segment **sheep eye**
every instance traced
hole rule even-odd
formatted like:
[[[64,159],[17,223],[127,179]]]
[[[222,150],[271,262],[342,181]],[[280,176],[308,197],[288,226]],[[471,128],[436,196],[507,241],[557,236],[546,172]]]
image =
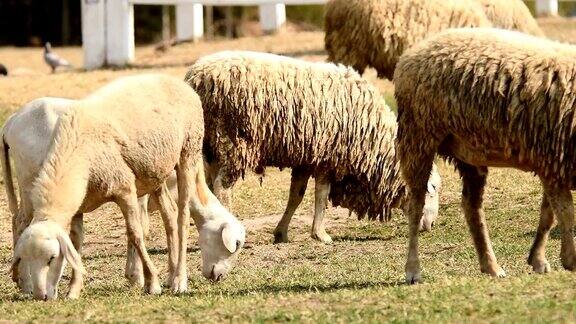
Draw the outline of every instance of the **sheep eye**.
[[[48,262],[48,265],[52,264],[51,263],[55,258],[55,256],[51,256],[51,257]]]

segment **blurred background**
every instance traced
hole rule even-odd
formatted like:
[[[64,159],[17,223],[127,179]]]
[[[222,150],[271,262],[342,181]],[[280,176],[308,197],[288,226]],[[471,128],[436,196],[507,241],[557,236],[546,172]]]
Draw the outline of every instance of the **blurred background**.
[[[57,46],[70,45],[81,45],[81,14],[80,1],[76,0],[0,0],[0,45],[27,46],[39,46],[48,41]],[[258,7],[212,7],[213,23],[212,28],[205,27],[207,37],[231,37],[258,36],[262,33],[258,24]],[[134,7],[135,31],[135,39],[137,44],[149,44],[159,42],[163,39],[163,26],[170,26],[169,30],[174,31],[175,15],[175,10],[174,6],[139,5]],[[323,19],[323,5],[308,5],[304,6],[286,6],[286,13],[288,21],[286,28],[300,30],[311,30],[322,29]],[[227,29],[227,14],[230,18],[231,25]],[[571,7],[576,8],[576,3],[570,3]],[[204,16],[208,14],[209,10],[204,10]]]

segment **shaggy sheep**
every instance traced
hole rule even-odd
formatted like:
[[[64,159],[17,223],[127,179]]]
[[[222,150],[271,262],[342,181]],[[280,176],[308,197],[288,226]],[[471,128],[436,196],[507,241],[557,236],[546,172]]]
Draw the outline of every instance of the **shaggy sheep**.
[[[226,274],[244,242],[244,229],[234,217],[226,211],[208,189],[205,182],[201,150],[203,134],[203,120],[199,97],[178,79],[159,75],[147,75],[119,79],[82,100],[72,101],[70,110],[61,116],[53,133],[50,147],[42,164],[30,194],[33,218],[16,243],[13,269],[27,269],[32,284],[34,297],[40,299],[52,299],[57,297],[57,287],[66,259],[74,268],[74,278],[68,296],[73,298],[78,296],[82,286],[82,262],[67,233],[73,214],[89,212],[106,202],[113,201],[119,205],[125,217],[129,239],[135,248],[144,266],[146,292],[160,293],[157,275],[144,246],[137,196],[150,194],[160,208],[165,224],[168,242],[170,281],[173,291],[179,292],[187,290],[186,259],[187,231],[189,208],[200,233],[204,276],[218,280]],[[177,172],[179,192],[177,225],[174,203],[164,182],[174,168]],[[151,117],[156,121],[152,125],[148,121]],[[4,160],[8,161],[6,146]]]
[[[410,237],[406,270],[407,282],[415,282],[421,279],[418,252],[418,225],[426,191],[426,181],[436,152],[453,162],[463,178],[462,206],[478,255],[481,271],[494,276],[503,276],[504,272],[498,264],[493,252],[482,208],[482,198],[487,176],[487,167],[513,167],[521,170],[533,172],[540,177],[544,191],[539,229],[528,259],[535,272],[547,272],[550,268],[544,254],[546,241],[556,215],[559,221],[562,234],[561,260],[565,269],[576,270],[576,254],[573,237],[573,209],[570,191],[576,163],[575,107],[576,47],[558,43],[516,32],[488,28],[451,30],[435,35],[406,52],[401,59],[395,74],[396,96],[399,106],[397,147],[403,176],[410,193],[407,211],[410,221]]]
[[[514,28],[537,35],[543,34],[521,0],[398,0],[332,0],[327,3],[325,19],[325,45],[330,61],[349,65],[361,73],[369,66],[375,68],[379,76],[392,80],[395,67],[401,54],[413,45],[431,35],[449,28],[468,27],[490,27],[494,24],[503,28]]]
[[[204,145],[204,152],[216,196],[229,204],[230,192],[235,182],[249,170],[262,174],[266,167],[292,168],[292,177],[288,202],[285,212],[275,231],[275,242],[286,242],[288,225],[295,210],[302,200],[309,177],[315,177],[315,208],[312,237],[324,242],[332,241],[324,229],[323,215],[329,197],[334,206],[341,206],[357,213],[359,217],[389,219],[392,207],[401,207],[404,195],[404,185],[401,180],[393,143],[397,128],[394,114],[389,110],[379,92],[352,69],[327,63],[312,63],[270,54],[238,51],[226,51],[203,57],[190,68],[185,79],[201,97],[207,127]],[[437,213],[439,176],[435,176],[431,185],[430,209],[424,227],[430,227]]]
[[[492,23],[494,27],[518,31],[536,36],[544,36],[544,33],[525,4],[523,0],[478,0],[482,5],[486,16]]]

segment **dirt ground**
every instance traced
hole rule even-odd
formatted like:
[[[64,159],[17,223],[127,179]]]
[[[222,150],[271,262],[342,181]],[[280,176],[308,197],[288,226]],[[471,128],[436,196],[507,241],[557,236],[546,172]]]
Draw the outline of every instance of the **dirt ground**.
[[[189,261],[192,294],[183,297],[165,296],[154,298],[141,295],[139,291],[127,288],[122,276],[126,242],[124,221],[116,206],[109,204],[84,217],[86,228],[84,258],[89,271],[83,300],[75,303],[56,302],[53,307],[25,301],[18,294],[5,273],[0,278],[0,319],[133,321],[138,320],[244,320],[255,321],[318,320],[330,322],[335,319],[362,320],[436,320],[458,321],[466,317],[478,322],[493,318],[504,320],[539,320],[543,313],[552,315],[548,319],[575,320],[574,292],[561,290],[568,283],[573,283],[573,276],[563,272],[548,283],[528,273],[524,258],[536,225],[540,189],[535,177],[515,171],[497,170],[492,174],[486,201],[488,213],[494,213],[490,220],[497,225],[493,233],[497,252],[510,274],[521,279],[502,280],[501,288],[496,288],[493,281],[479,274],[472,245],[459,210],[460,188],[458,177],[450,167],[441,163],[440,171],[444,179],[441,212],[443,217],[432,234],[424,235],[424,259],[427,263],[430,283],[415,289],[400,286],[405,248],[406,225],[402,216],[398,214],[390,225],[351,220],[346,210],[335,208],[328,209],[327,229],[335,239],[335,244],[327,246],[311,241],[309,236],[313,199],[313,181],[292,223],[289,244],[273,245],[271,233],[285,206],[290,178],[289,171],[269,170],[262,184],[251,174],[236,189],[234,211],[248,228],[247,247],[233,275],[221,286],[209,285],[199,276],[199,254],[196,243],[196,233],[192,231]],[[52,74],[42,60],[42,48],[0,47],[0,62],[8,67],[12,75],[0,79],[0,121],[31,99],[44,96],[80,98],[118,76],[150,72],[158,72],[183,77],[189,65],[203,55],[226,49],[241,49],[270,52],[316,61],[324,60],[323,32],[317,31],[230,40],[180,44],[163,53],[156,52],[152,46],[137,48],[135,62],[130,68],[82,71],[82,51],[79,47],[55,48],[56,52],[73,63],[73,69]],[[11,219],[4,192],[0,196],[0,267],[8,269],[11,258]],[[569,19],[541,19],[540,23],[550,38],[576,43],[576,21]],[[160,218],[154,214],[148,246],[159,269],[165,270],[165,241]],[[365,75],[389,97],[393,89],[392,83],[377,79],[373,70]],[[559,272],[557,235],[551,244],[551,264]],[[505,307],[517,308],[519,312],[503,313]],[[420,303],[415,309],[410,308],[410,299]],[[485,300],[485,294],[494,294],[494,300]],[[542,314],[536,306],[546,305]],[[510,229],[514,231],[513,238],[508,237]],[[510,296],[509,291],[515,291],[518,296]]]

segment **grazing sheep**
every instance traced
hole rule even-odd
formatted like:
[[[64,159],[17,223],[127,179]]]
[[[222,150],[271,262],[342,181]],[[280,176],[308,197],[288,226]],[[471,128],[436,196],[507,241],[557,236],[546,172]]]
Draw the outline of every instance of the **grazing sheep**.
[[[204,145],[204,152],[216,196],[229,204],[230,192],[235,182],[249,170],[262,174],[266,167],[293,168],[288,205],[275,231],[275,242],[287,242],[287,229],[293,213],[302,200],[309,177],[315,177],[315,208],[312,237],[324,242],[332,242],[325,230],[323,217],[328,198],[337,206],[341,206],[357,213],[359,217],[389,219],[392,207],[401,207],[404,195],[404,185],[401,180],[393,143],[397,128],[394,114],[389,110],[379,92],[352,69],[327,63],[312,63],[270,54],[238,51],[225,51],[201,58],[190,68],[185,79],[201,97],[207,127]],[[439,175],[431,185],[431,203],[424,227],[430,227],[437,213]]]
[[[487,27],[496,26],[509,29],[516,29],[539,36],[543,35],[535,20],[521,0],[381,0],[332,0],[327,3],[325,19],[325,47],[328,52],[329,61],[340,63],[351,66],[362,74],[368,66],[375,68],[379,76],[392,80],[395,67],[401,54],[413,45],[429,36],[448,28],[471,27]]]
[[[170,281],[174,292],[185,291],[187,286],[186,268],[185,264],[189,207],[199,231],[203,262],[203,275],[216,280],[221,279],[229,270],[244,241],[244,229],[234,217],[226,211],[208,189],[205,182],[201,150],[203,134],[203,120],[199,97],[178,79],[159,75],[144,75],[119,79],[84,99],[70,102],[71,110],[61,115],[51,138],[51,144],[30,193],[33,215],[30,226],[25,229],[16,243],[13,269],[27,269],[32,284],[34,297],[40,299],[52,299],[57,297],[57,286],[66,260],[73,266],[74,276],[68,297],[78,297],[82,284],[82,262],[67,233],[73,214],[89,212],[106,202],[113,201],[119,205],[125,217],[129,239],[135,248],[144,265],[145,287],[147,292],[159,294],[160,288],[156,272],[145,249],[137,197],[148,193],[160,208],[164,221],[168,240]],[[175,168],[178,176],[178,217],[176,225],[175,207],[164,181]],[[4,162],[8,161],[8,147],[4,147]],[[147,122],[152,117],[155,123]]]
[[[60,116],[70,111],[75,101],[67,99],[46,97],[31,101],[9,117],[3,127],[0,155],[4,174],[4,179],[8,200],[8,204],[12,214],[13,248],[21,233],[29,224],[32,218],[32,211],[31,192],[33,183],[39,172],[50,147],[55,127]],[[129,255],[127,259],[126,277],[136,284],[142,286],[144,282],[141,263],[132,244],[128,242]],[[82,216],[80,212],[73,218],[71,230],[71,238],[76,250],[80,253],[83,234]],[[15,192],[9,158],[9,153],[15,161],[16,178],[18,183],[20,202],[20,207]],[[31,292],[31,287],[24,287],[23,277],[16,278],[15,271],[13,278],[24,292]],[[145,237],[148,232],[148,220],[146,209],[143,209],[142,220]],[[147,195],[139,198],[141,208],[145,208],[148,203]],[[151,210],[158,210],[157,206],[150,199]],[[18,273],[25,273],[22,268]]]
[[[494,276],[503,276],[504,272],[498,264],[492,248],[482,206],[484,188],[489,167],[510,167],[532,172],[540,177],[544,190],[541,218],[537,234],[528,259],[535,272],[548,272],[550,268],[544,253],[548,234],[554,223],[554,215],[558,218],[562,235],[561,257],[564,268],[576,271],[576,254],[573,237],[572,178],[575,172],[576,155],[574,149],[576,142],[575,109],[576,47],[558,43],[516,32],[487,28],[474,29],[455,29],[435,35],[406,52],[401,59],[395,74],[395,95],[399,106],[397,147],[402,171],[410,196],[407,206],[410,228],[410,237],[406,267],[406,281],[414,282],[420,281],[420,269],[418,253],[418,225],[426,191],[426,183],[435,153],[453,162],[463,178],[462,206],[478,255],[481,271]]]
[[[518,31],[536,36],[544,36],[544,32],[541,29],[525,4],[523,0],[478,0],[482,5],[486,16],[492,23],[494,27]]]

